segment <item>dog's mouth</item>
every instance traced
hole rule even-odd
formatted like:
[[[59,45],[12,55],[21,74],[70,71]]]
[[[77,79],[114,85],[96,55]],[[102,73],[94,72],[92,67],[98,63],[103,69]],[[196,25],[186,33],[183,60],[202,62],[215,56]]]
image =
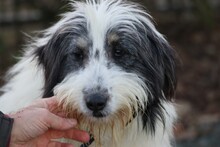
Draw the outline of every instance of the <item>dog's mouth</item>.
[[[93,135],[96,142],[96,144],[101,144],[103,140],[102,136],[108,131],[110,135],[112,140],[116,140],[122,136],[123,136],[123,131],[131,121],[133,119],[134,119],[132,110],[129,106],[125,105],[114,111],[112,111],[107,105],[104,109],[100,110],[83,109],[78,105],[80,104],[71,103],[67,103],[67,101],[62,101],[60,104],[60,110],[66,112],[67,118],[73,118],[77,120],[78,124],[76,127],[81,130],[85,130]]]
[[[109,109],[108,111],[107,107],[105,110],[95,111],[88,110],[84,111],[85,112],[80,111],[84,118],[92,121],[95,122],[99,121],[100,122],[108,122],[114,115],[114,113],[111,113]]]
[[[107,111],[103,110],[97,111],[99,110],[95,111],[88,110],[84,112],[80,110],[80,108],[73,106],[68,106],[61,104],[60,103],[59,109],[58,107],[59,111],[64,112],[67,118],[72,118],[77,119],[78,122],[82,121],[80,120],[85,120],[93,122],[100,121],[106,120],[104,121],[106,121],[110,119],[111,118],[111,114]]]
[[[98,118],[102,118],[108,116],[102,112],[99,111],[95,111],[92,113],[93,117]]]
[[[116,124],[120,124],[120,126],[126,126],[126,125],[133,117],[134,110],[129,103],[125,103],[124,105],[120,105],[120,107],[116,108],[109,107],[111,106],[110,100],[109,102],[108,98],[107,98],[95,95],[88,95],[91,96],[86,98],[88,99],[83,99],[80,101],[68,101],[71,99],[63,98],[62,98],[59,104],[59,109],[66,114],[66,117],[76,119],[79,125],[84,124],[88,125],[90,129],[94,126],[102,128],[103,127],[99,125],[105,125],[103,126],[104,128],[106,124],[112,126],[110,125],[111,123],[113,127],[115,123]]]

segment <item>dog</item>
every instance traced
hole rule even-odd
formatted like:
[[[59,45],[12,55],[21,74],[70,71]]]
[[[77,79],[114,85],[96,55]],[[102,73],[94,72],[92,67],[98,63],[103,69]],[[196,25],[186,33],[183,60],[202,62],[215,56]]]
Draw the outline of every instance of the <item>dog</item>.
[[[70,1],[71,11],[63,14],[61,20],[49,28],[37,34],[30,42],[25,49],[23,56],[18,63],[11,68],[6,76],[7,82],[1,89],[3,93],[0,98],[0,110],[6,113],[10,113],[28,105],[35,100],[42,97],[45,98],[55,95],[60,101],[60,109],[66,112],[68,117],[77,119],[79,124],[77,128],[85,130],[91,133],[95,140],[86,146],[99,147],[171,147],[173,139],[173,124],[176,119],[176,114],[173,102],[176,86],[176,53],[161,33],[158,32],[152,22],[152,17],[138,4],[122,0],[87,0],[84,2],[76,2]],[[80,146],[80,143],[74,142],[75,146]]]

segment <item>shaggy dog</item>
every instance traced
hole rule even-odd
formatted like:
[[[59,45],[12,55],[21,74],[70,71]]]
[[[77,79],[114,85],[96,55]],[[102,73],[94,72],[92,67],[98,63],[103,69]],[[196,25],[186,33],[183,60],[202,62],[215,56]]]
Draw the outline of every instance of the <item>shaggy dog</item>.
[[[0,98],[0,107],[1,111],[8,113],[19,109],[42,97],[49,97],[55,95],[60,99],[60,109],[66,112],[68,117],[72,117],[77,119],[79,123],[78,128],[88,131],[93,135],[94,139],[90,146],[113,147],[171,147],[173,121],[176,116],[175,110],[171,100],[173,97],[176,85],[175,68],[175,53],[167,41],[155,28],[151,21],[151,17],[142,7],[135,3],[119,0],[88,0],[84,2],[70,2],[72,10],[62,15],[62,19],[57,23],[48,29],[40,33],[29,43],[21,60],[8,72],[7,77],[8,81],[1,89],[3,93]],[[79,147],[79,142],[74,144]]]

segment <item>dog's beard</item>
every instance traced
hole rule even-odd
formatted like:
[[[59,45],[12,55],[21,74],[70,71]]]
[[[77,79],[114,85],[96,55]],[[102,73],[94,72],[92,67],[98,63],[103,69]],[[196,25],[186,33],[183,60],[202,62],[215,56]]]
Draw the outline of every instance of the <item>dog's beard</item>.
[[[96,146],[103,146],[103,142],[104,140],[108,140],[113,144],[111,145],[117,146],[117,142],[122,138],[124,134],[124,130],[129,123],[134,119],[136,113],[134,109],[134,103],[133,106],[129,105],[125,105],[123,106],[113,114],[111,114],[108,116],[100,118],[95,118],[91,116],[88,116],[84,114],[78,110],[76,105],[68,103],[63,100],[63,101],[60,102],[59,109],[63,111],[66,115],[66,117],[76,119],[78,123],[77,128],[83,130],[87,131],[94,137]],[[108,134],[107,138],[102,138],[104,136],[106,137],[106,133]]]
[[[92,85],[89,79],[94,79],[94,76],[91,76],[91,70],[83,73],[70,75],[61,83],[54,88],[54,93],[60,101],[60,109],[66,113],[67,117],[76,119],[78,122],[78,129],[81,129],[87,131],[93,135],[97,146],[103,146],[103,141],[112,143],[112,146],[121,146],[116,144],[123,138],[126,129],[129,124],[133,123],[134,116],[139,112],[145,109],[145,104],[146,104],[149,91],[145,84],[141,78],[134,74],[122,72],[115,71],[111,71],[111,74],[104,74],[106,78],[103,78],[107,84],[102,86],[106,86],[108,85],[107,89],[112,89],[108,91],[110,96],[111,96],[107,105],[105,109],[100,113],[103,113],[103,117],[94,117],[91,111],[86,107],[84,99],[83,90],[86,85]]]

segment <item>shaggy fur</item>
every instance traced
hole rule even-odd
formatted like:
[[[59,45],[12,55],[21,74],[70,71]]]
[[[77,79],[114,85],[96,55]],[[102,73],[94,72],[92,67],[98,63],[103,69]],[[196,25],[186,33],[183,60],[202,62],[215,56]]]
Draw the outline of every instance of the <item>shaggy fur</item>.
[[[155,28],[151,21],[151,16],[142,9],[138,4],[120,0],[88,0],[84,2],[70,2],[72,10],[62,15],[62,19],[57,23],[48,29],[39,33],[38,37],[32,38],[32,40],[25,50],[24,56],[21,59],[7,74],[8,81],[1,89],[3,93],[0,98],[0,110],[7,113],[17,110],[29,104],[33,101],[42,97],[48,97],[56,94],[60,101],[60,108],[66,112],[68,117],[73,117],[77,119],[79,123],[79,128],[90,132],[94,137],[95,141],[90,146],[115,147],[171,147],[173,120],[174,122],[176,115],[175,110],[171,101],[173,97],[176,85],[175,68],[175,53],[169,44],[165,39]],[[79,143],[74,142],[78,147]]]

